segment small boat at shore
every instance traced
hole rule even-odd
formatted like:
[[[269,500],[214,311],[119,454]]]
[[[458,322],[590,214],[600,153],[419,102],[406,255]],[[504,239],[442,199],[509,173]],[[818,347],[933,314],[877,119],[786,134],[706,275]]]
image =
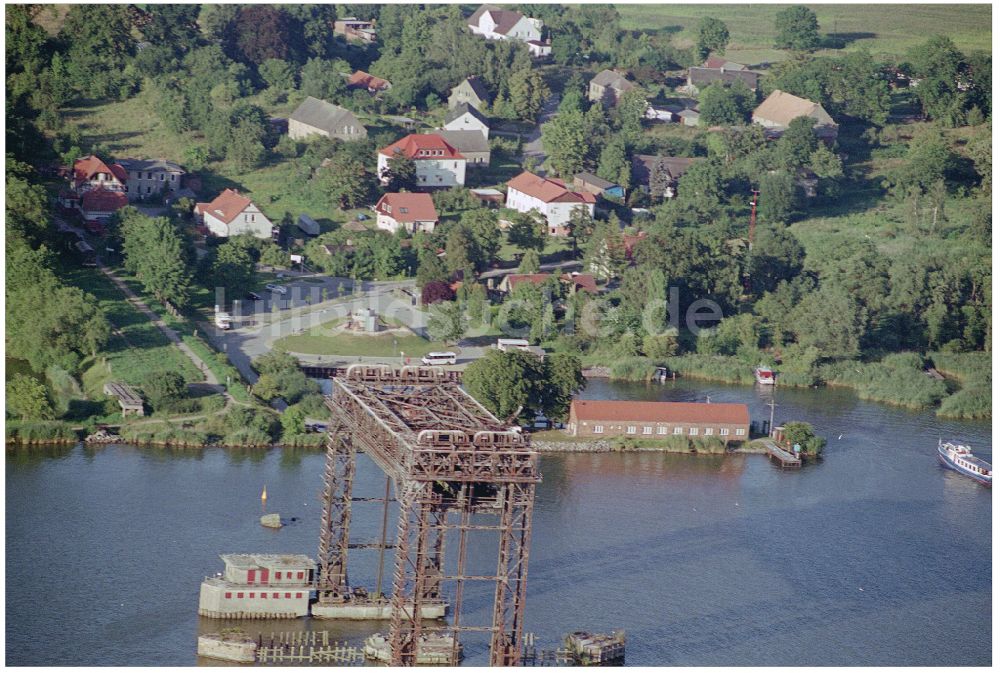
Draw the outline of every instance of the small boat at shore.
[[[761,365],[754,369],[754,375],[757,383],[764,385],[775,385],[775,379],[776,375],[774,371],[768,367]]]
[[[988,486],[992,485],[992,468],[989,462],[973,456],[970,446],[939,440],[938,451],[938,457],[945,466],[959,473],[972,478]]]

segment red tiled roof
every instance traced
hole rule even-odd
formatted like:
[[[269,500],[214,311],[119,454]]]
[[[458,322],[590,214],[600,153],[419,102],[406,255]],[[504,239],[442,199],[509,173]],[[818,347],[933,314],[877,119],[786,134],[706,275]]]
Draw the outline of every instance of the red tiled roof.
[[[558,179],[541,177],[526,171],[508,181],[508,188],[516,190],[547,203],[560,202],[596,203],[596,195],[584,192],[576,192],[568,190],[564,182]]]
[[[79,182],[84,182],[91,179],[95,174],[102,173],[112,175],[123,184],[127,181],[127,174],[123,167],[117,164],[109,166],[95,155],[89,155],[78,159],[74,162],[73,171],[74,179]]]
[[[577,288],[589,292],[596,295],[598,291],[595,278],[592,274],[578,274],[564,274],[562,278],[567,281],[572,283]]]
[[[218,219],[227,224],[233,220],[251,204],[251,200],[232,189],[226,189],[210,203],[197,203],[194,211],[199,214],[209,213]]]
[[[376,211],[390,217],[398,222],[437,221],[438,215],[430,195],[425,193],[389,193],[382,196],[375,207]]]
[[[351,75],[348,80],[348,87],[360,87],[373,90],[383,90],[388,88],[390,84],[388,81],[374,76],[366,72],[358,70]]]
[[[571,415],[578,420],[603,421],[669,422],[749,424],[749,413],[747,405],[732,403],[708,403],[662,402],[623,400],[584,400],[574,399],[571,403]]]
[[[89,212],[112,212],[128,205],[128,200],[126,196],[123,192],[110,191],[102,188],[97,188],[86,192],[81,199],[81,210]]]
[[[435,134],[411,134],[380,150],[379,154],[391,157],[399,153],[407,158],[416,160],[447,159],[466,159],[462,154],[439,135]],[[431,154],[435,152],[441,152],[438,154]]]
[[[513,291],[517,285],[524,283],[530,283],[538,285],[542,284],[551,277],[550,274],[538,273],[540,274],[512,274],[508,275],[507,280],[508,287]]]
[[[632,256],[635,246],[644,239],[647,235],[645,231],[642,231],[635,235],[623,234],[623,241],[626,255],[629,259]]]

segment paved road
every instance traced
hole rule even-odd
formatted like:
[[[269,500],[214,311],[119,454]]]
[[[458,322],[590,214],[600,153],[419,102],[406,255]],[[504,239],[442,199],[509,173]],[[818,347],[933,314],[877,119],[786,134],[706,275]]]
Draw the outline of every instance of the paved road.
[[[538,124],[526,138],[522,148],[522,153],[524,157],[536,157],[540,166],[546,157],[542,144],[541,135],[541,125],[548,121],[555,115],[562,97],[558,94],[553,94],[544,102],[540,112]]]
[[[539,264],[539,268],[541,272],[548,272],[565,269],[582,267],[582,262],[579,260],[567,260],[559,262],[551,262]],[[494,269],[481,273],[479,277],[481,279],[495,278],[514,273],[518,273],[516,268],[498,269]]]

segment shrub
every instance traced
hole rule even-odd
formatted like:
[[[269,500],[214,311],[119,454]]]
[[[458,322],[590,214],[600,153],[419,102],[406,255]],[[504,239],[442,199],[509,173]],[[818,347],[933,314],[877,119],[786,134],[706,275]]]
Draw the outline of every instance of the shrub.
[[[154,409],[158,410],[162,407],[168,407],[185,396],[187,391],[186,381],[178,372],[166,371],[168,372],[152,372],[144,378],[140,387],[149,403]]]
[[[56,442],[65,443],[74,443],[80,439],[70,425],[57,421],[27,421],[23,422],[7,420],[5,424],[5,436],[7,442],[25,444]]]
[[[811,424],[805,422],[791,421],[784,424],[784,435],[790,445],[798,444],[802,453],[806,455],[820,456],[826,443],[825,439],[816,435]]]
[[[652,361],[646,358],[638,357],[632,357],[613,362],[610,367],[611,373],[611,378],[616,380],[633,381],[639,382],[652,380],[656,368]]]

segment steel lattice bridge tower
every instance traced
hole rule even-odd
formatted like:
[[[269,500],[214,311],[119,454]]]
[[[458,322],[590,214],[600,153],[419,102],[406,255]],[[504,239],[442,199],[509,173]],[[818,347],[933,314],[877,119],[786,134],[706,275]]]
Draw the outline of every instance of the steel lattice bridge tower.
[[[355,599],[348,584],[348,549],[357,547],[378,548],[381,560],[387,547],[395,547],[389,638],[393,665],[415,665],[423,634],[433,633],[452,638],[452,661],[457,664],[460,633],[473,631],[490,633],[490,665],[517,666],[520,661],[531,525],[535,488],[540,481],[537,452],[532,450],[528,438],[499,420],[459,387],[459,374],[434,367],[400,367],[355,364],[332,377],[332,393],[326,402],[332,414],[328,435],[320,535],[318,593],[320,606],[345,605]],[[382,541],[378,545],[350,543],[351,503],[358,500],[375,500],[383,503]],[[467,538],[471,531],[496,531],[498,538],[496,574],[466,575]],[[491,625],[468,625],[462,622],[463,585],[473,580],[495,585]],[[387,476],[385,498],[355,498],[352,492],[357,450],[365,452]],[[422,624],[422,608],[443,603],[443,582],[454,582],[451,625]],[[394,486],[399,512],[395,545],[386,545],[390,481]],[[457,535],[456,575],[445,575],[444,552],[446,535]]]

